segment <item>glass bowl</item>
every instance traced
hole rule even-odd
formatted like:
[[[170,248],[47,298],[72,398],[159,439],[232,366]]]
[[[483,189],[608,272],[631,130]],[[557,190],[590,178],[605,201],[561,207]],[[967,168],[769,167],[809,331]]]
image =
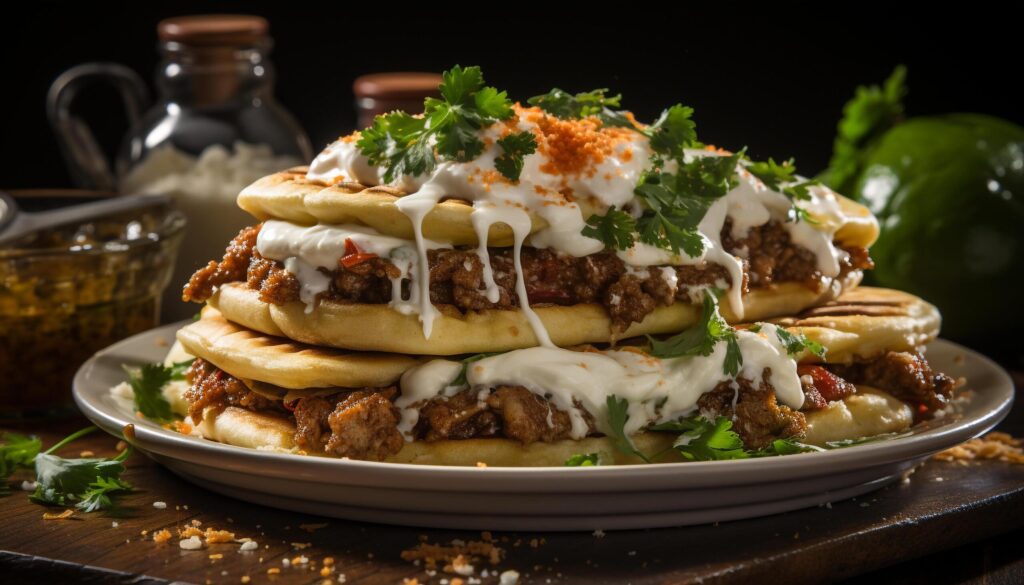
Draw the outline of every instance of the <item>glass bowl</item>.
[[[158,325],[161,295],[169,281],[186,222],[184,215],[171,207],[153,207],[34,234],[10,246],[0,248],[0,419],[33,419],[65,415],[74,411],[71,395],[71,380],[79,365],[97,351],[121,339]],[[32,190],[11,192],[22,211],[38,211],[100,198],[97,192]]]

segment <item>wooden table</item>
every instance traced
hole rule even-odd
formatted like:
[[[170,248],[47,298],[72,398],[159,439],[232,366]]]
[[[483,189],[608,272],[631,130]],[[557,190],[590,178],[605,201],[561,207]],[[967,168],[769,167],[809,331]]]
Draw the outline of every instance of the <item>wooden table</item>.
[[[511,568],[521,573],[521,583],[651,584],[656,583],[809,583],[853,578],[854,583],[1024,583],[1024,466],[989,461],[967,465],[929,460],[905,482],[856,499],[770,517],[707,526],[594,534],[495,533],[492,537],[505,554],[497,565],[476,561],[473,579],[496,584],[500,573]],[[138,453],[129,460],[125,478],[138,489],[120,500],[124,508],[115,514],[78,514],[67,520],[43,520],[46,508],[30,503],[23,492],[0,498],[0,583],[102,582],[139,584],[178,581],[201,583],[320,583],[326,578],[335,583],[390,584],[416,578],[419,583],[458,585],[440,566],[431,578],[421,564],[402,559],[402,553],[424,542],[450,544],[452,540],[481,541],[482,533],[393,527],[308,516],[249,504],[207,492],[180,479]],[[257,551],[240,553],[238,543],[214,544],[198,551],[182,551],[176,537],[158,545],[151,535],[164,528],[173,532],[193,521],[257,541]],[[61,454],[73,456],[86,449],[106,456],[114,453],[116,439],[97,432],[66,448]],[[29,429],[42,437],[46,446],[83,424],[82,420]],[[1024,435],[1024,404],[1018,403],[1001,429],[1019,436]],[[328,555],[334,563],[324,571]],[[292,562],[303,555],[307,564]],[[1018,388],[1024,376],[1014,376]],[[461,576],[465,585],[477,582]]]

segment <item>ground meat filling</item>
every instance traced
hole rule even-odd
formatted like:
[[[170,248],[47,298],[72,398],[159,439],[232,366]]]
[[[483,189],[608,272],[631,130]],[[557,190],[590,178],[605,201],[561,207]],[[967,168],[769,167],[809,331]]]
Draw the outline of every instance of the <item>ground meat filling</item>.
[[[774,389],[769,381],[771,369],[766,367],[762,374],[762,378],[756,386],[753,381],[742,378],[720,383],[713,391],[703,394],[698,400],[698,407],[702,415],[709,420],[714,420],[718,416],[724,416],[732,419],[734,429],[739,435],[747,449],[761,449],[769,446],[774,440],[801,436],[806,432],[807,424],[803,413],[778,404]]]
[[[840,377],[853,383],[871,386],[887,391],[895,397],[910,403],[918,407],[918,418],[927,418],[947,404],[955,386],[955,380],[946,374],[934,372],[924,357],[920,353],[898,352],[891,351],[876,359],[850,365],[830,365],[829,370]]]
[[[630,271],[615,253],[603,252],[579,258],[544,249],[523,248],[522,261],[528,299],[531,304],[569,305],[598,302],[608,310],[615,332],[622,332],[660,306],[669,306],[678,300],[692,302],[704,287],[731,287],[731,278],[723,266],[708,263],[692,266],[658,267]],[[490,257],[500,298],[492,303],[487,299],[482,265],[475,250],[433,250],[428,252],[431,276],[430,294],[433,304],[453,306],[461,310],[512,309],[518,307],[512,251],[491,248]],[[183,290],[184,301],[204,302],[222,284],[243,281],[267,303],[282,304],[299,299],[299,281],[278,262],[263,258],[255,249],[259,225],[243,229],[227,248],[224,258],[197,271]],[[746,294],[749,285],[763,288],[782,281],[797,281],[817,290],[823,285],[813,254],[793,244],[782,224],[775,222],[752,228],[743,239],[731,238],[731,223],[727,220],[722,234],[724,247],[744,258],[747,265],[742,290]],[[381,304],[392,301],[392,280],[401,274],[389,260],[374,257],[350,266],[322,271],[333,279],[322,298],[342,302]],[[865,248],[850,248],[842,264],[843,273],[873,266]],[[409,298],[408,280],[403,283],[403,298]]]
[[[183,397],[189,402],[189,416],[200,421],[204,408],[209,407],[222,409],[228,406],[235,406],[256,411],[281,411],[278,403],[251,391],[245,384],[208,362],[197,358],[186,372],[185,377],[190,384]]]
[[[382,389],[366,389],[344,392],[326,397],[314,397],[299,399],[293,410],[296,424],[295,442],[301,447],[309,451],[324,452],[337,456],[365,460],[381,460],[400,451],[405,441],[397,428],[399,413],[392,401],[397,392],[394,387]]]
[[[569,414],[557,408],[549,401],[520,386],[500,386],[490,392],[481,393],[477,390],[467,390],[450,397],[439,397],[431,400],[420,410],[420,417],[414,432],[418,438],[427,441],[503,436],[526,444],[537,442],[551,442],[571,438],[572,425]],[[589,414],[584,414],[591,432],[595,427]]]

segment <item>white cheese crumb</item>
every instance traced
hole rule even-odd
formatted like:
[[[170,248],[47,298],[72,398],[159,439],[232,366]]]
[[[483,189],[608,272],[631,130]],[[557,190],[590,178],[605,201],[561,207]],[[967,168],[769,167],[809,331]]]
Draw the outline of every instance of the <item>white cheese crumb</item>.
[[[499,581],[499,585],[516,585],[519,581],[520,574],[516,571],[512,570],[507,570],[500,574]]]
[[[457,562],[453,561],[453,568],[454,572],[460,575],[464,576],[468,576],[474,574],[474,566],[464,561],[462,562]],[[458,561],[459,557],[455,560]]]
[[[201,549],[203,545],[202,542],[198,536],[194,535],[186,539],[179,541],[179,547],[184,550],[197,550]]]
[[[860,507],[865,508],[870,506],[870,504],[866,502],[863,502],[859,504]]]
[[[161,501],[156,501],[152,504],[154,508],[161,509],[165,509],[167,508],[167,504],[165,502]]]
[[[605,532],[600,529],[598,529],[593,532],[593,536],[597,537],[598,538],[602,538],[605,536]]]
[[[258,543],[254,541],[250,540],[250,541],[245,542],[240,546],[239,551],[241,552],[252,551],[258,549]]]
[[[119,525],[120,524],[116,521],[112,521],[111,526],[113,528],[117,528]]]

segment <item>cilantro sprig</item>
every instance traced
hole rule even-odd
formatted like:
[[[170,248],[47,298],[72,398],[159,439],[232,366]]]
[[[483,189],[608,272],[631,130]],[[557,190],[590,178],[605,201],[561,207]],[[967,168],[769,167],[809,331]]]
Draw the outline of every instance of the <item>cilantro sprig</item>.
[[[112,507],[113,503],[109,494],[132,490],[131,486],[119,478],[125,470],[123,463],[131,454],[130,446],[113,458],[82,458],[66,459],[52,454],[72,441],[98,429],[95,427],[88,427],[70,435],[35,457],[36,488],[29,498],[34,502],[46,505],[69,505],[75,502],[75,507],[85,512],[89,512]]]
[[[650,139],[650,145],[653,151],[663,159],[674,159],[682,163],[685,148],[693,146],[697,142],[696,125],[692,118],[694,111],[691,107],[676,104],[662,112],[659,118],[652,124],[644,129],[643,133]]]
[[[746,169],[765,184],[769,189],[783,193],[791,202],[792,206],[788,214],[788,221],[803,221],[815,224],[819,222],[808,214],[807,210],[796,203],[801,202],[807,202],[813,199],[809,191],[809,187],[821,185],[820,181],[814,179],[798,181],[794,159],[790,159],[780,164],[770,157],[768,161],[751,162],[746,165]]]
[[[621,94],[610,96],[606,95],[609,90],[605,88],[597,89],[587,92],[572,94],[558,88],[554,88],[548,93],[532,97],[526,101],[531,105],[539,107],[546,112],[562,119],[579,119],[595,115],[604,124],[609,126],[637,128],[634,122],[623,112],[617,109],[621,106]]]
[[[191,359],[166,366],[159,363],[145,364],[138,371],[126,369],[129,376],[128,382],[133,392],[133,397],[136,410],[149,419],[159,422],[168,422],[175,419],[170,404],[163,396],[162,389],[170,381],[183,379],[186,371],[192,363]]]
[[[650,355],[660,358],[674,358],[688,356],[709,356],[714,350],[716,345],[721,342],[726,343],[726,351],[723,366],[724,373],[731,377],[738,375],[743,359],[739,346],[735,329],[730,326],[720,314],[717,297],[709,290],[705,290],[700,320],[697,324],[668,339],[661,340],[648,336],[651,346]]]
[[[806,351],[820,358],[824,358],[826,354],[826,348],[818,342],[810,339],[805,335],[801,333],[793,333],[782,327],[776,327],[776,333],[779,340],[785,348],[789,356],[796,356]]]
[[[615,445],[621,452],[638,457],[644,461],[650,463],[650,459],[636,448],[632,440],[625,432],[625,426],[629,419],[628,409],[629,401],[612,394],[606,398],[607,416],[607,422]]]
[[[732,422],[728,417],[718,416],[712,422],[699,414],[690,417],[654,426],[650,430],[680,432],[672,447],[685,458],[692,461],[701,461],[745,458],[749,456],[738,433],[732,430]]]
[[[592,215],[587,221],[587,226],[583,228],[582,234],[603,242],[608,247],[621,250],[629,249],[634,243],[634,233],[638,227],[635,218],[628,212],[611,207],[604,215]]]
[[[514,183],[518,182],[524,165],[524,157],[535,152],[537,145],[533,132],[523,132],[510,134],[498,140],[497,143],[503,151],[495,160],[495,167],[505,178]]]
[[[19,469],[30,467],[35,458],[42,448],[41,440],[37,437],[23,435],[16,433],[3,433],[3,442],[0,446],[0,495],[6,495],[10,493],[9,484],[9,479],[13,473]]]
[[[430,172],[436,165],[438,159],[465,162],[473,159],[483,151],[484,144],[477,134],[478,130],[513,116],[512,105],[505,92],[485,85],[481,69],[475,66],[463,68],[457,65],[443,73],[440,87],[441,98],[426,98],[423,116],[412,116],[403,112],[394,112],[377,116],[371,127],[363,131],[356,145],[372,164],[385,167],[384,180],[390,182],[403,175],[416,176]]]

